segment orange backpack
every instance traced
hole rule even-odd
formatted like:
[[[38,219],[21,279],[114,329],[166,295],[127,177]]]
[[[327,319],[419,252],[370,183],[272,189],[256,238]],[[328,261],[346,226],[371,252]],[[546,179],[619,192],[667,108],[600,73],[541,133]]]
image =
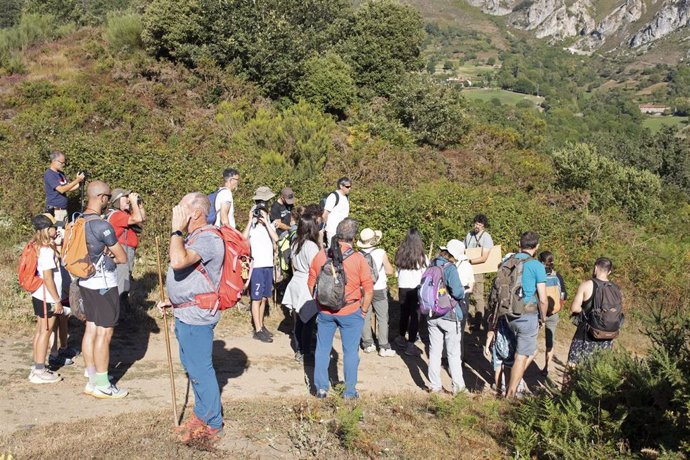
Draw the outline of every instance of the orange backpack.
[[[89,255],[86,240],[86,222],[100,218],[94,215],[93,218],[85,217],[79,217],[75,220],[66,226],[61,255],[63,263],[68,272],[74,276],[85,279],[91,277],[95,272],[95,267]]]
[[[36,247],[33,242],[29,242],[25,246],[20,256],[18,268],[18,275],[19,285],[24,289],[30,293],[34,292],[43,285],[43,279],[39,276],[37,271],[38,261],[38,254],[39,248]]]
[[[196,268],[206,279],[213,291],[206,294],[197,295],[195,301],[180,305],[174,305],[178,308],[194,305],[207,309],[216,310],[224,310],[234,307],[240,299],[246,281],[249,277],[251,262],[249,243],[240,232],[229,226],[224,225],[219,228],[208,228],[200,231],[194,238],[204,232],[215,232],[223,241],[225,250],[219,286],[217,290],[202,263],[198,263]],[[189,243],[193,242],[192,238]]]

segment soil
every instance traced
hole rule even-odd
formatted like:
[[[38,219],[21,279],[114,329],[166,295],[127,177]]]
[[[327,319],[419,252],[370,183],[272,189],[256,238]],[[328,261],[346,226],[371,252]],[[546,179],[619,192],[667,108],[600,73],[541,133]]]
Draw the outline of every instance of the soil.
[[[125,399],[115,401],[99,400],[82,393],[86,381],[82,361],[78,357],[74,365],[62,367],[57,371],[65,378],[57,384],[34,385],[28,382],[28,376],[31,363],[31,337],[28,331],[10,333],[0,340],[3,370],[0,376],[3,397],[0,401],[0,435],[54,423],[164,409],[170,410],[172,421],[171,396],[162,319],[153,317],[144,311],[116,330],[111,347],[110,373],[116,384],[131,392]],[[294,360],[288,332],[290,325],[278,310],[268,324],[275,332],[274,342],[269,344],[251,338],[248,312],[227,312],[216,329],[214,344],[214,362],[224,404],[241,399],[283,396],[308,396],[313,366],[299,364]],[[358,391],[363,394],[424,393],[428,381],[426,349],[421,357],[409,357],[398,350],[398,356],[386,358],[360,352]],[[493,377],[491,365],[482,355],[479,336],[466,333],[464,376],[469,390],[474,393],[491,392],[489,387]],[[179,415],[193,404],[193,394],[188,392],[187,379],[179,361],[176,339],[171,332],[171,348]],[[561,321],[552,368],[552,379],[560,383],[572,329],[566,321]],[[526,373],[525,380],[532,391],[544,384],[546,379],[542,375],[544,338],[540,331],[540,353]],[[342,381],[342,352],[337,334],[332,351],[331,378],[333,382]],[[70,342],[78,346],[83,327],[73,318]],[[450,389],[450,377],[444,372],[444,387]]]

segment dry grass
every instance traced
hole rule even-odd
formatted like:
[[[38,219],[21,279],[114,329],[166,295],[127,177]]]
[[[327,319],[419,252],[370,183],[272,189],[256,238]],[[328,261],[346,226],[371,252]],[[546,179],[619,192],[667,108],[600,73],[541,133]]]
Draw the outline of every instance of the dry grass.
[[[239,400],[225,406],[226,436],[217,446],[200,445],[186,446],[176,442],[171,430],[170,414],[164,411],[153,411],[92,420],[83,420],[17,431],[0,439],[0,453],[10,453],[17,458],[210,458],[376,458],[499,458],[508,453],[498,445],[503,442],[504,425],[500,418],[507,405],[491,398],[460,396],[454,397],[396,396],[363,398],[355,406],[335,397],[321,401],[311,398],[284,398]]]

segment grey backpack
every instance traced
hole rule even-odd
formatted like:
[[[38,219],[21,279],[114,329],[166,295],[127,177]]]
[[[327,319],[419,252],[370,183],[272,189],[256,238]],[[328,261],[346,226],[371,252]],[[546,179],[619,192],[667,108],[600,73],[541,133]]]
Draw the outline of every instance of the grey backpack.
[[[371,251],[370,252],[360,251],[364,257],[371,270],[372,280],[374,284],[378,281],[379,277],[379,271],[380,273],[379,267],[377,267]]]
[[[347,278],[342,263],[338,263],[334,258],[328,257],[321,269],[316,281],[315,292],[314,298],[320,306],[328,309],[332,311],[339,311],[346,305],[345,300],[345,287],[347,283]],[[350,248],[343,253],[342,258],[343,262],[355,252]]]
[[[530,256],[523,258],[519,258],[513,255],[500,266],[496,277],[493,283],[489,297],[489,305],[496,319],[506,315],[513,317],[518,317],[525,313],[532,313],[537,311],[537,305],[525,303],[523,287],[522,286],[522,276],[524,265],[528,260],[535,260]]]

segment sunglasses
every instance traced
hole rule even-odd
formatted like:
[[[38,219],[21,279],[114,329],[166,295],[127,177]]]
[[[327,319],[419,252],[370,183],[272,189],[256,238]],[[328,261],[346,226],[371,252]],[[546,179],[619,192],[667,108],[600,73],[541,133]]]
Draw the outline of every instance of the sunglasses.
[[[352,186],[353,185],[343,185],[344,188],[350,189]]]
[[[112,194],[107,194],[103,193],[98,195],[99,196],[105,196],[110,200],[112,196]]]

